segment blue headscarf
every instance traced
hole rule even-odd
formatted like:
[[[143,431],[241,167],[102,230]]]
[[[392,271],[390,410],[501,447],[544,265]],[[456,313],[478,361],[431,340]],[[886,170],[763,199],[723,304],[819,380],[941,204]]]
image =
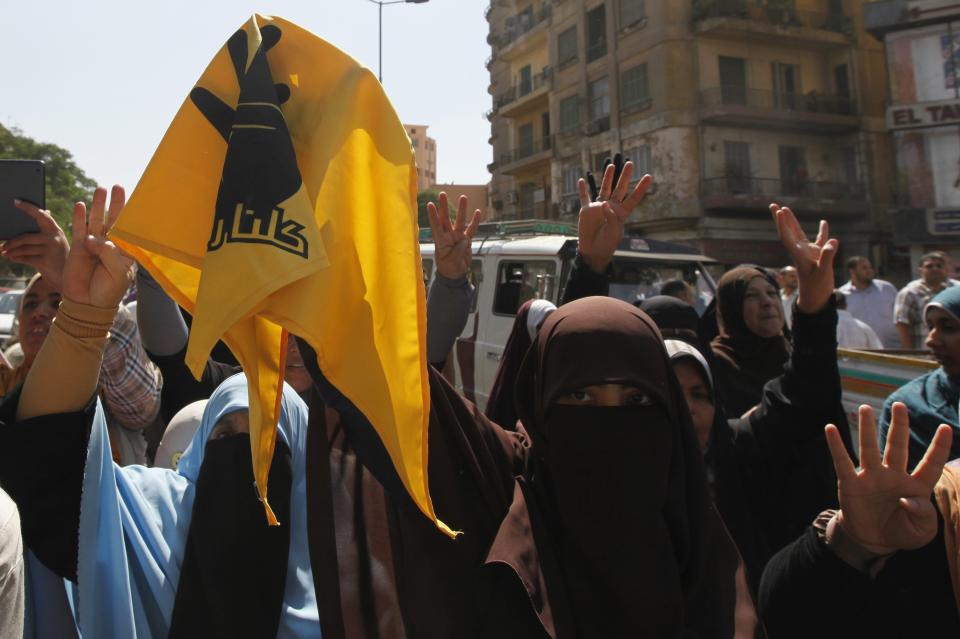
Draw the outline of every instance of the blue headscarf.
[[[960,458],[960,418],[957,413],[960,402],[960,378],[950,376],[941,367],[908,383],[893,393],[886,401],[879,429],[879,436],[881,448],[885,443],[890,424],[892,404],[899,401],[907,405],[910,421],[909,461],[911,468],[921,460],[939,425],[944,423],[952,426],[954,430],[951,459]],[[954,286],[945,289],[935,296],[924,309],[925,316],[933,308],[939,308],[952,315],[960,323],[960,287]]]
[[[195,484],[204,458],[206,442],[221,416],[248,408],[247,381],[242,373],[225,380],[210,397],[195,437],[181,458],[176,471],[138,466],[120,467],[113,463],[103,412],[99,402],[89,442],[81,505],[78,569],[79,623],[83,636],[162,639],[168,635],[195,495]],[[291,451],[293,469],[290,516],[290,543],[287,574],[278,638],[322,637],[308,548],[306,516],[306,465],[307,408],[291,387],[284,385],[278,434]]]

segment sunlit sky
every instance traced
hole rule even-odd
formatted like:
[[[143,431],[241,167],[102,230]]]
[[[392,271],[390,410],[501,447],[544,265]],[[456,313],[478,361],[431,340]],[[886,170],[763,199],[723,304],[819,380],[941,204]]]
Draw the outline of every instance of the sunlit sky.
[[[133,0],[39,1],[21,0],[4,3],[4,34],[0,41],[0,122],[40,141],[53,142],[71,151],[80,167],[99,183],[135,185],[171,120],[206,65],[234,30],[255,12],[284,17],[336,45],[376,73],[378,60],[377,5],[365,0],[263,1],[255,4],[244,0],[145,1]],[[424,4],[396,4],[383,7],[383,77],[385,89],[403,122],[429,125],[429,135],[437,140],[437,181],[441,183],[482,184],[490,180],[486,168],[491,156],[489,123],[481,115],[490,108],[489,75],[483,64],[491,49],[486,42],[485,0],[432,0]]]

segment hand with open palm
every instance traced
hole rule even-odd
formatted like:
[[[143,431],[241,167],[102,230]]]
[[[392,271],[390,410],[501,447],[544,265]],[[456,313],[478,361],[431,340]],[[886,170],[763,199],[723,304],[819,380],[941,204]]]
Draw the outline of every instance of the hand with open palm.
[[[920,548],[928,544],[935,538],[938,528],[937,511],[930,498],[951,452],[952,428],[941,424],[921,461],[911,473],[908,469],[909,418],[905,404],[893,403],[891,425],[882,459],[879,448],[873,411],[868,405],[861,406],[859,411],[861,468],[857,469],[850,458],[834,425],[827,426],[826,434],[838,481],[838,494],[840,505],[837,522],[847,537],[869,552],[879,555]]]
[[[97,187],[88,216],[87,206],[82,202],[76,203],[73,210],[72,229],[72,245],[64,267],[63,280],[63,296],[71,301],[104,308],[114,308],[118,306],[134,277],[134,261],[106,237],[125,205],[125,192],[121,186],[113,186],[108,207],[106,189]]]
[[[469,273],[472,256],[472,241],[482,217],[481,211],[476,208],[468,225],[466,212],[468,204],[467,196],[459,197],[456,219],[451,225],[447,195],[442,191],[439,195],[439,207],[430,201],[427,206],[435,251],[434,256],[437,272],[448,279],[458,279]]]
[[[628,195],[629,186],[634,167],[633,163],[628,161],[624,166],[614,189],[613,183],[616,167],[612,164],[607,165],[596,201],[591,201],[587,183],[582,177],[578,183],[581,207],[578,221],[579,251],[584,261],[591,270],[598,273],[604,273],[611,262],[615,252],[624,234],[625,223],[634,209],[644,198],[652,183],[652,176],[645,175]]]
[[[797,303],[799,310],[804,313],[813,314],[825,307],[835,288],[835,279],[833,265],[839,246],[838,240],[829,238],[829,226],[826,220],[820,220],[819,230],[816,240],[811,243],[801,227],[796,217],[790,209],[771,203],[770,208],[776,222],[779,236],[796,269],[799,281]]]

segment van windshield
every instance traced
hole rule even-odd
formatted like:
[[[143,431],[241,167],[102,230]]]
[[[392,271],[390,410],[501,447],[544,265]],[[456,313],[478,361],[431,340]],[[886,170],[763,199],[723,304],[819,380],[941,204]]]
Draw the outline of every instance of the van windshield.
[[[658,262],[643,260],[634,260],[619,257],[614,259],[609,295],[632,304],[638,301],[661,294],[662,287],[671,281],[675,286],[678,280],[684,282],[691,288],[694,309],[701,315],[714,297],[715,289],[713,281],[701,264],[694,262]]]
[[[19,291],[15,293],[5,293],[0,296],[0,314],[16,314],[18,307],[21,294]]]

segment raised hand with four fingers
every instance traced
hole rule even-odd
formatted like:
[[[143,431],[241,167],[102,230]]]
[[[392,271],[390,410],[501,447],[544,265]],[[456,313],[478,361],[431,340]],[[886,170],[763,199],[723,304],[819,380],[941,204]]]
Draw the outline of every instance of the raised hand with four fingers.
[[[125,193],[123,187],[117,185],[112,188],[108,207],[106,188],[96,188],[89,211],[83,202],[76,203],[73,210],[72,229],[72,245],[64,267],[63,280],[63,296],[74,302],[105,308],[113,308],[119,304],[133,279],[135,271],[134,260],[107,238],[108,233],[118,218],[125,203]]]
[[[468,203],[466,196],[460,196],[458,203],[456,220],[451,224],[449,213],[448,199],[445,192],[440,192],[439,197],[439,206],[430,201],[427,205],[432,235],[435,246],[435,262],[438,273],[449,279],[457,279],[466,275],[470,268],[472,256],[472,240],[482,219],[482,212],[476,208],[468,224],[466,215]]]

